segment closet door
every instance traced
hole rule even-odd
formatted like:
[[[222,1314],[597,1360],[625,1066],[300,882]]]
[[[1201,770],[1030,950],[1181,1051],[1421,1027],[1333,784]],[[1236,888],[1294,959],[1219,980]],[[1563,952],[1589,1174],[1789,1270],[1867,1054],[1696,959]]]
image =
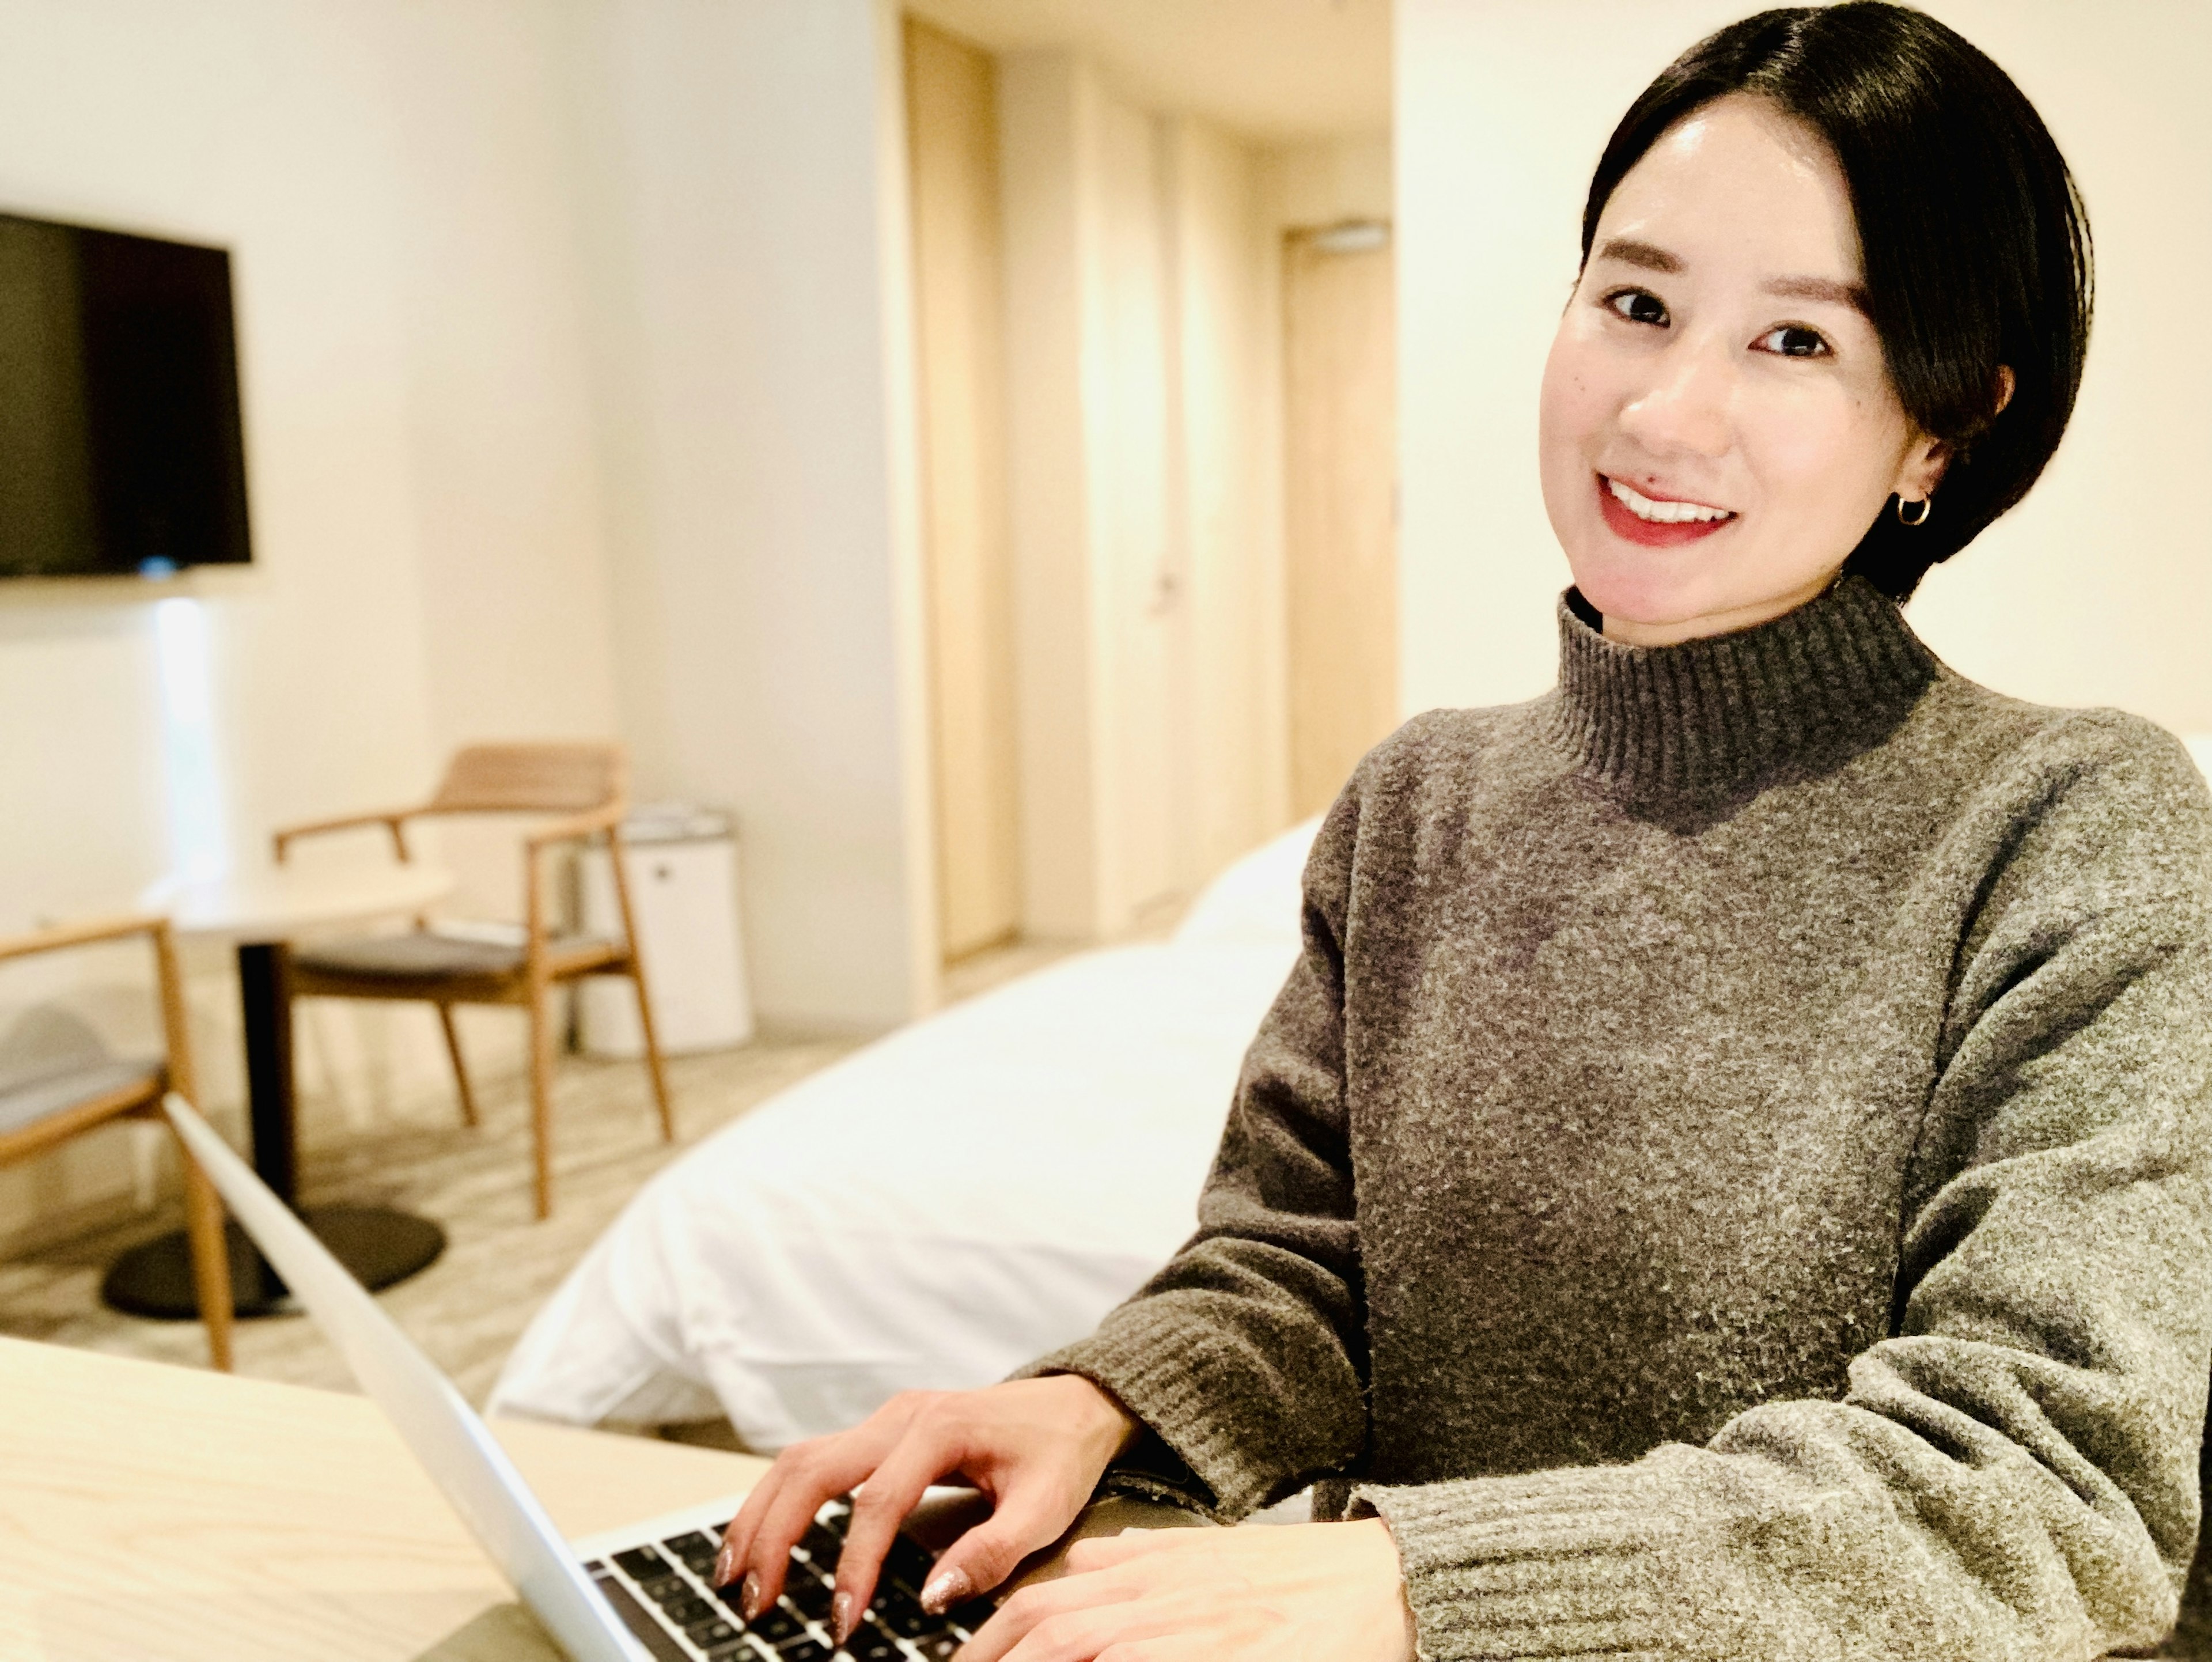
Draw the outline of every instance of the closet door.
[[[1397,621],[1394,260],[1388,227],[1376,223],[1294,234],[1285,240],[1285,271],[1287,619],[1291,797],[1297,818],[1321,812],[1334,798],[1363,753],[1390,732],[1397,721]]]

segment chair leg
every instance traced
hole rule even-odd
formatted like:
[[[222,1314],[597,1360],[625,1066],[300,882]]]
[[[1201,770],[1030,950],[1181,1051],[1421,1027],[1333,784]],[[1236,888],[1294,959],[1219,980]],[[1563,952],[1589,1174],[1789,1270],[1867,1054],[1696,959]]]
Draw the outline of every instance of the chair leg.
[[[179,1141],[186,1208],[187,1233],[198,1300],[207,1335],[212,1367],[227,1373],[232,1369],[233,1298],[222,1205],[212,1184]]]
[[[550,1119],[551,1031],[547,1006],[550,989],[541,986],[533,989],[528,1007],[531,1090],[532,1093],[536,1216],[541,1221],[550,1217],[551,1209]]]
[[[480,1117],[465,1066],[453,1009],[449,1004],[440,1003],[437,1007],[446,1044],[455,1077],[459,1103],[465,1122],[471,1128],[480,1126]]]
[[[641,976],[633,972],[631,978],[638,1001],[643,1049],[656,1105],[664,1142],[672,1143],[677,1139],[661,1056],[645,983]]]

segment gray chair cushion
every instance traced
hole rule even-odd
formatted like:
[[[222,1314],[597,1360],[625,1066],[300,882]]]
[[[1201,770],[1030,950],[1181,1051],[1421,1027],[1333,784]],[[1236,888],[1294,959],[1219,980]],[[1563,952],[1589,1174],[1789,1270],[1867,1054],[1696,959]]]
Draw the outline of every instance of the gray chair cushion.
[[[19,1130],[65,1110],[132,1085],[150,1085],[159,1080],[164,1065],[158,1058],[107,1059],[80,1064],[52,1074],[14,1081],[0,1087],[0,1134]]]
[[[417,931],[402,934],[342,939],[301,946],[293,954],[295,965],[332,975],[404,982],[433,982],[456,978],[503,976],[520,970],[526,955],[520,945]],[[594,937],[569,936],[549,943],[556,953],[609,943]]]

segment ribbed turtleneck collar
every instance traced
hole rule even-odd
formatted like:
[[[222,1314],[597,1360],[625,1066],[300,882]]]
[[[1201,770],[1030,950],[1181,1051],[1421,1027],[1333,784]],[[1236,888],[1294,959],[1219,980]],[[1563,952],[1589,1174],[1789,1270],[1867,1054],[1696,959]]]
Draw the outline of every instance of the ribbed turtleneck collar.
[[[1561,648],[1556,734],[1582,766],[1609,786],[1635,794],[1727,794],[1782,775],[1822,769],[1885,738],[1935,676],[1937,661],[1905,624],[1897,606],[1863,578],[1853,575],[1786,615],[1746,630],[1662,647],[1637,647],[1608,639],[1578,616],[1565,595],[1558,607]]]

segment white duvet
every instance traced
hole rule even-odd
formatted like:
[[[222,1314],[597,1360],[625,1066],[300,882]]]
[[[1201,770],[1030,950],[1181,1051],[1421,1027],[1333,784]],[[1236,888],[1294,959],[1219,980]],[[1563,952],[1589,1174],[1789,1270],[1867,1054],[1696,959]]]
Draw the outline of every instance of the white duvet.
[[[585,1423],[665,1422],[726,1414],[749,1446],[769,1450],[854,1423],[900,1389],[978,1386],[1089,1330],[1188,1237],[1243,1052],[1297,953],[1299,874],[1314,827],[1307,824],[1246,858],[1206,890],[1172,941],[1091,952],[1033,974],[895,1032],[787,1091],[682,1157],[642,1189],[532,1323],[494,1387],[492,1411]]]

